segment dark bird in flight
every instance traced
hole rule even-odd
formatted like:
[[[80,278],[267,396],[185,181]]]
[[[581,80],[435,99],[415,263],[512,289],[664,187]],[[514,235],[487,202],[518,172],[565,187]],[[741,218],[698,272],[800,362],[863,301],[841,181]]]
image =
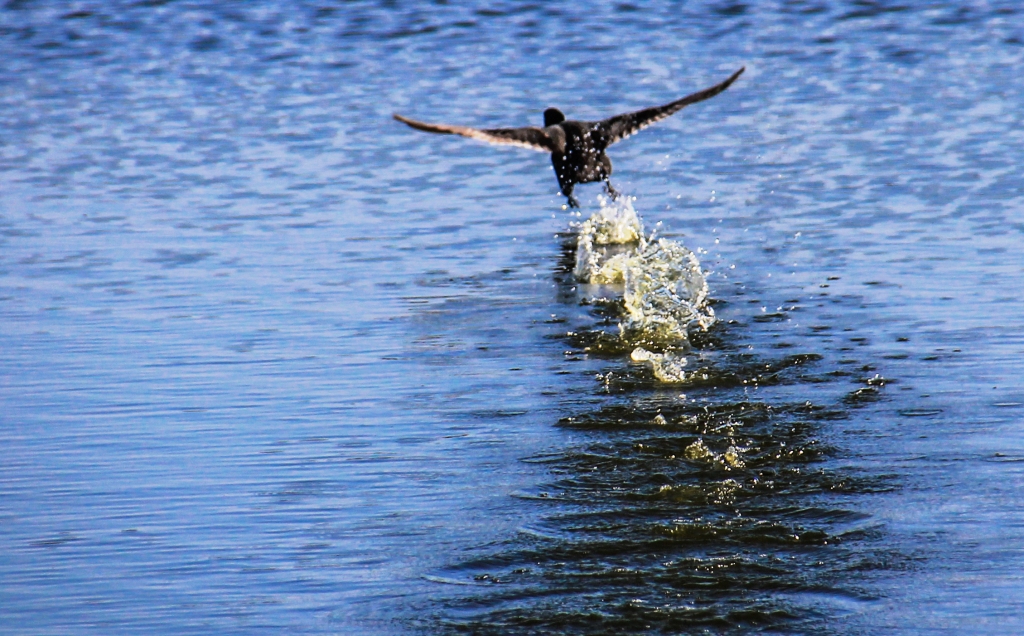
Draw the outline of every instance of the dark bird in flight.
[[[615,198],[618,194],[609,181],[613,166],[605,151],[607,147],[636,133],[646,127],[672,115],[686,106],[714,97],[728,88],[744,72],[745,67],[738,70],[723,82],[670,103],[616,116],[596,122],[567,120],[560,110],[551,107],[544,111],[544,127],[481,129],[453,125],[424,123],[394,114],[395,119],[419,130],[442,134],[455,134],[492,143],[518,146],[551,153],[552,162],[562,193],[566,196],[571,207],[580,207],[572,192],[576,184],[604,181],[609,195]]]

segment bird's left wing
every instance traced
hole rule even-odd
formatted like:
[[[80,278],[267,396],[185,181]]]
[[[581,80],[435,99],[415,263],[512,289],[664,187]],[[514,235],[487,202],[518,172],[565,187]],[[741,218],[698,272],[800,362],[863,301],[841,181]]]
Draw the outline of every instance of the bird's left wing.
[[[454,134],[495,144],[511,145],[528,148],[539,151],[550,152],[554,151],[554,143],[543,129],[535,127],[488,129],[479,129],[462,126],[425,123],[394,114],[394,119],[404,123],[415,129],[440,134]]]
[[[714,97],[728,88],[744,71],[745,67],[738,70],[723,82],[670,103],[663,105],[617,116],[595,123],[595,130],[604,141],[604,148],[626,138],[645,128],[674,114],[686,106]]]

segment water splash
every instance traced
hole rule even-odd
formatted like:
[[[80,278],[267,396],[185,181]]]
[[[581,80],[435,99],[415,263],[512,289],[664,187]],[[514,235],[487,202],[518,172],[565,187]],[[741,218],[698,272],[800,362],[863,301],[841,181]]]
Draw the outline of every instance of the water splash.
[[[614,201],[601,200],[601,208],[580,226],[578,239],[574,274],[578,280],[594,284],[614,284],[623,282],[628,258],[633,250],[628,248],[642,243],[645,237],[642,221],[633,207],[631,197],[621,197]]]
[[[669,383],[679,383],[686,382],[689,377],[685,369],[688,363],[687,358],[674,352],[658,353],[649,351],[642,347],[636,347],[629,357],[636,362],[648,362],[651,366],[655,376],[659,381]]]
[[[682,382],[686,380],[685,366],[688,361],[677,352],[688,350],[691,330],[697,328],[707,330],[715,321],[714,311],[708,304],[708,286],[695,253],[675,241],[647,234],[630,198],[622,197],[615,201],[601,200],[601,208],[579,227],[574,275],[582,282],[600,285],[622,285],[623,320],[619,323],[620,339],[636,347],[631,356],[634,361],[650,363],[657,378],[664,382]]]
[[[623,300],[627,318],[620,326],[623,336],[650,345],[668,347],[684,343],[688,346],[690,329],[697,327],[705,330],[715,322],[714,310],[707,304],[709,291],[706,280],[695,255],[677,242],[667,239],[659,239],[649,242],[644,240],[625,268]]]

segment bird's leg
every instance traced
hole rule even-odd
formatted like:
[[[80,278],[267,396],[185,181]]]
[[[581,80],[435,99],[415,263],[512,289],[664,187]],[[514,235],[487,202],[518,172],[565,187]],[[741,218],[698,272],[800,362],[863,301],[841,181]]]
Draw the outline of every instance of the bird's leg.
[[[616,200],[620,193],[610,184],[610,179],[606,179],[605,182],[606,190],[612,200]]]
[[[574,183],[567,183],[562,188],[562,192],[567,198],[569,207],[574,208],[579,208],[580,206],[579,202],[573,195]]]

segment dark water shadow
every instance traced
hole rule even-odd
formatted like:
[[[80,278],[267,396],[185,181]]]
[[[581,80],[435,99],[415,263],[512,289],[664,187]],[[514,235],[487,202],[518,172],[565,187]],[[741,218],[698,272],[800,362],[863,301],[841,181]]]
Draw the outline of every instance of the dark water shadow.
[[[523,460],[547,467],[551,479],[518,497],[536,506],[534,520],[505,542],[426,578],[455,589],[422,625],[433,633],[481,634],[710,633],[841,633],[839,616],[869,610],[878,597],[869,584],[871,571],[908,567],[910,559],[887,544],[885,528],[865,512],[864,498],[899,488],[897,476],[861,467],[851,453],[828,442],[836,422],[858,418],[858,410],[884,396],[884,382],[876,378],[851,390],[820,391],[822,384],[849,381],[848,372],[831,368],[817,352],[772,357],[751,354],[737,346],[735,328],[722,324],[694,341],[696,352],[712,352],[693,382],[668,386],[657,381],[647,368],[622,361],[623,347],[600,349],[608,364],[588,403],[553,424],[569,434],[566,447]],[[590,324],[570,326],[557,337],[570,347],[593,350],[594,342],[613,342],[614,301],[584,308]],[[571,277],[572,245],[568,242],[555,276],[562,301],[574,298],[575,284]],[[782,388],[752,396],[752,387]]]

